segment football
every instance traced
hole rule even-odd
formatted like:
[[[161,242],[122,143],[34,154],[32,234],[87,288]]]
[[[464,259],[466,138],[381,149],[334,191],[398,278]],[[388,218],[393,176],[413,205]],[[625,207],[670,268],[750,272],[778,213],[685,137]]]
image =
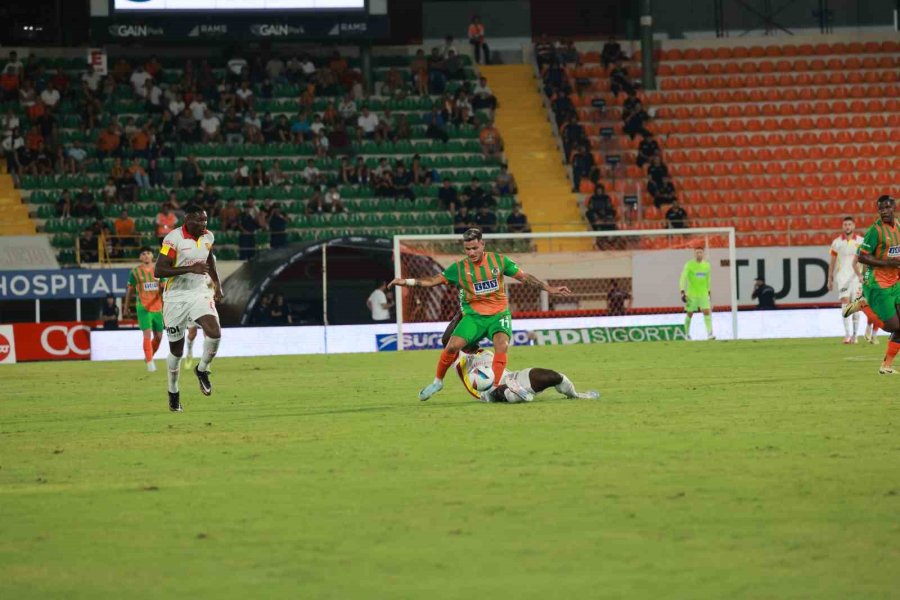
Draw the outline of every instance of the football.
[[[485,366],[479,366],[471,371],[471,376],[472,383],[476,390],[480,392],[487,391],[493,386],[494,380],[494,374],[492,368]]]

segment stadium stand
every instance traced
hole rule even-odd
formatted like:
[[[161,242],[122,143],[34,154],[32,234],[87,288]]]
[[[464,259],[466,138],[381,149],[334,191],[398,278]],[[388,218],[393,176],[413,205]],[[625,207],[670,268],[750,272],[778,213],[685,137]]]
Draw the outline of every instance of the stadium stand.
[[[477,179],[495,210],[500,231],[517,200],[511,191],[495,184],[503,156],[485,153],[478,134],[492,119],[491,107],[469,99],[477,76],[468,57],[458,57],[452,71],[437,75],[421,56],[382,56],[375,59],[376,95],[363,94],[357,63],[339,56],[312,57],[316,74],[305,74],[300,63],[278,59],[278,76],[273,78],[260,57],[250,57],[241,76],[234,74],[232,62],[123,57],[111,58],[111,77],[93,82],[84,74],[82,59],[29,59],[20,78],[20,94],[6,94],[0,110],[6,124],[18,120],[19,136],[30,150],[19,165],[16,152],[5,153],[19,188],[14,190],[11,179],[0,180],[0,203],[21,206],[16,226],[50,233],[61,264],[76,264],[79,239],[86,228],[114,237],[116,216],[134,220],[134,245],[156,241],[165,202],[177,211],[191,201],[206,202],[222,260],[249,256],[271,242],[264,215],[278,204],[287,220],[286,230],[278,235],[278,243],[350,234],[452,233],[454,216],[437,196],[441,182],[449,181],[463,193],[463,185]],[[214,115],[194,114],[196,125],[181,131],[177,115],[166,114],[170,99],[191,113],[191,101],[202,93]],[[249,209],[261,226],[249,234],[240,230],[240,211],[252,199]],[[40,96],[53,82],[62,92],[54,110],[44,107]],[[373,113],[365,128],[358,119],[366,105]],[[13,127],[4,127],[4,140],[15,146]],[[144,73],[152,73],[160,88],[144,81]],[[395,182],[381,176],[384,168],[393,170]],[[79,204],[78,197],[83,191],[95,199]],[[186,166],[194,156],[201,175]],[[198,193],[199,181],[213,192]],[[34,224],[21,221],[30,212]],[[12,218],[4,211],[3,227]],[[239,115],[228,113],[233,104]],[[115,148],[105,153],[106,142]],[[107,247],[107,257],[117,250]],[[322,137],[315,134],[324,125]]]
[[[892,40],[881,42],[672,49],[657,53],[657,91],[635,93],[653,117],[645,124],[658,140],[667,170],[688,213],[691,226],[736,226],[739,246],[826,245],[845,215],[870,217],[872,199],[900,185],[900,44]],[[594,164],[602,165],[607,154],[621,154],[623,165],[600,172],[619,214],[617,226],[632,228],[664,227],[664,210],[655,207],[644,183],[646,167],[637,167],[637,152],[641,139],[627,137],[620,117],[626,94],[612,94],[611,70],[602,66],[600,52],[581,52],[576,63],[565,65],[563,86],[547,85],[549,101],[557,108],[557,94],[564,89],[592,151]],[[629,218],[622,199],[630,193],[639,195],[640,210]],[[626,60],[629,80],[639,76],[640,52]],[[589,180],[579,190],[586,195],[593,190]],[[600,97],[608,108],[599,109],[593,104]]]

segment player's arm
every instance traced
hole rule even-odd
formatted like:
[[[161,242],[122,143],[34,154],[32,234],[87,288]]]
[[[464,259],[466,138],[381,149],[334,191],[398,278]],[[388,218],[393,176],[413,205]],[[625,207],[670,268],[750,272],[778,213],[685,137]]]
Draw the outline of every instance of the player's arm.
[[[223,300],[224,296],[222,290],[221,285],[216,266],[216,260],[212,252],[210,250],[206,263],[209,269],[209,274],[214,286],[214,301],[219,302]]]
[[[866,252],[860,252],[858,255],[858,262],[871,267],[894,268],[900,268],[900,259],[889,258],[885,259],[879,259]]]
[[[130,315],[130,310],[131,302],[133,298],[134,294],[134,287],[130,282],[126,289],[126,293],[122,309],[122,314],[123,318],[128,318]]]
[[[154,276],[158,278],[169,277],[173,277],[185,274],[191,273],[203,275],[209,274],[210,270],[208,261],[203,263],[197,263],[187,266],[178,267],[174,266],[174,258],[163,254],[160,254],[155,265],[154,272]]]
[[[389,285],[391,287],[395,286],[412,287],[424,287],[429,288],[448,283],[442,273],[428,277],[422,278],[410,278],[404,279],[400,278],[396,278],[391,281]]]
[[[833,288],[834,272],[837,260],[837,256],[833,250],[832,250],[830,254],[830,260],[827,279],[827,287],[830,292]],[[854,258],[854,271],[857,271],[856,261]]]
[[[860,267],[859,262],[858,256],[853,256],[852,267],[855,274],[862,283],[864,277],[864,273],[863,268]]]
[[[573,294],[569,288],[565,286],[551,286],[530,273],[526,273],[520,269],[512,277],[518,281],[530,287],[540,289],[547,292],[552,295],[572,296]]]
[[[682,271],[679,281],[679,290],[682,303],[687,303],[686,289],[688,281],[688,263],[686,263]]]

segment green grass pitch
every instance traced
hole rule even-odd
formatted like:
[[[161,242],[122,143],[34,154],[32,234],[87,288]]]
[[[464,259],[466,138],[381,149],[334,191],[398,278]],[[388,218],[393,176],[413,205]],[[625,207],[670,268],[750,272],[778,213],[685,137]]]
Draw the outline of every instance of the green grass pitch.
[[[192,374],[182,376],[183,415],[166,411],[165,372],[146,373],[141,362],[32,364],[0,368],[0,597],[5,598],[552,598],[897,598],[900,581],[900,380],[876,374],[884,345],[846,347],[833,340],[629,344],[512,349],[510,367],[543,366],[564,370],[580,389],[597,388],[603,395],[600,401],[571,401],[546,392],[529,405],[488,405],[472,402],[455,379],[427,404],[416,400],[416,391],[431,379],[437,352],[218,360],[213,366],[215,396],[202,398]]]

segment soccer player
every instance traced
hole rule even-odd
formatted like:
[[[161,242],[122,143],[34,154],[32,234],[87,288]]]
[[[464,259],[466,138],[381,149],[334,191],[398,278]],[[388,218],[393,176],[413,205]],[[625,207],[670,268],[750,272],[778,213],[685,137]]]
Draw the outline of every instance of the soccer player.
[[[862,275],[856,259],[858,249],[864,239],[855,233],[855,224],[853,218],[848,216],[844,218],[842,225],[842,234],[833,240],[830,247],[830,261],[827,284],[829,290],[837,289],[842,306],[842,311],[851,300],[856,299],[859,294],[862,281]],[[851,317],[843,318],[844,334],[843,344],[858,343],[857,337],[859,320],[859,313],[854,313]],[[850,328],[852,318],[852,335]]]
[[[685,328],[686,336],[690,339],[690,328],[693,315],[698,310],[702,312],[707,333],[707,340],[714,340],[710,307],[711,285],[711,264],[704,259],[704,248],[698,246],[694,251],[695,258],[685,263],[679,282],[681,300],[685,307],[686,314],[685,321]]]
[[[895,220],[895,200],[886,194],[877,199],[879,218],[868,230],[858,251],[858,261],[868,267],[862,287],[863,297],[848,303],[842,314],[845,318],[861,309],[872,323],[891,334],[884,359],[878,373],[894,375],[899,372],[893,368],[893,362],[900,349],[900,313],[897,308],[900,303],[900,233]]]
[[[517,371],[505,370],[498,384],[490,390],[479,393],[472,382],[472,374],[477,367],[492,367],[494,356],[490,350],[477,349],[474,353],[463,353],[454,365],[462,383],[469,394],[483,402],[498,402],[515,403],[532,401],[535,395],[552,387],[568,398],[589,399],[599,399],[599,393],[592,390],[580,393],[566,375],[551,369],[539,368],[528,368]],[[510,383],[521,391],[514,393]]]
[[[199,363],[194,369],[202,393],[207,396],[211,395],[212,388],[209,376],[209,365],[215,356],[220,343],[221,331],[215,304],[222,299],[221,287],[212,250],[214,235],[206,229],[208,219],[204,209],[197,206],[189,206],[186,211],[183,225],[165,235],[155,269],[156,276],[167,278],[163,299],[164,303],[163,311],[170,352],[167,358],[168,378],[169,410],[177,412],[182,411],[179,386],[180,364],[184,349],[184,338],[187,328],[195,324],[204,330],[204,348]]]
[[[460,290],[463,316],[441,354],[437,367],[435,380],[419,393],[419,400],[427,400],[443,388],[443,380],[447,371],[455,362],[460,351],[467,345],[486,337],[492,340],[495,352],[492,364],[496,385],[501,381],[508,359],[507,354],[512,332],[512,321],[508,306],[505,277],[511,277],[527,285],[544,290],[553,295],[572,296],[571,290],[564,286],[551,286],[534,276],[523,271],[505,255],[486,251],[481,229],[471,228],[462,235],[463,246],[466,257],[447,267],[441,274],[419,279],[394,279],[390,286],[431,287],[447,284],[454,285]],[[515,380],[506,384],[515,391],[522,391]]]
[[[162,292],[160,288],[160,280],[154,276],[153,251],[149,246],[142,246],[139,252],[139,264],[130,272],[124,305],[124,309],[128,312],[133,297],[136,293],[135,311],[139,327],[143,334],[143,350],[148,372],[155,372],[156,368],[153,358],[161,343],[163,327],[162,302]]]

